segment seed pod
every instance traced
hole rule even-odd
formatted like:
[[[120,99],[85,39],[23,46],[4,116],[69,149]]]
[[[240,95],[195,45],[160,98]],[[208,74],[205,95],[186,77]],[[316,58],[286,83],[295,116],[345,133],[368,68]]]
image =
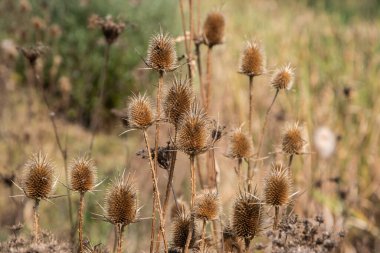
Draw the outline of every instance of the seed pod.
[[[164,34],[161,32],[152,37],[149,44],[147,55],[147,65],[152,68],[158,71],[165,71],[167,72],[176,69],[177,57],[175,49],[175,44],[172,38],[168,34]]]
[[[292,189],[292,183],[287,168],[281,164],[273,164],[270,172],[267,176],[265,180],[264,193],[264,199],[266,204],[273,206],[279,206],[286,205],[289,201]]]
[[[280,68],[275,71],[272,77],[271,83],[272,87],[278,90],[283,89],[290,90],[292,87],[294,82],[294,78],[295,74],[294,75],[294,70],[289,64]]]
[[[240,67],[239,72],[246,75],[251,76],[258,76],[264,74],[266,70],[266,60],[264,51],[257,41],[248,41],[243,51],[240,62]]]
[[[241,128],[238,128],[234,129],[231,135],[230,135],[228,147],[227,156],[237,159],[247,158],[251,157],[253,153],[252,140],[244,133],[243,132]]]
[[[197,218],[199,219],[206,220],[210,221],[218,218],[219,210],[219,198],[216,192],[214,191],[204,191],[198,195],[195,199],[194,213]]]
[[[298,154],[302,153],[305,142],[302,136],[302,131],[297,122],[293,126],[289,126],[286,128],[282,138],[282,150],[283,152],[291,155]]]
[[[93,160],[90,158],[85,156],[77,159],[72,163],[70,171],[70,179],[71,187],[74,191],[83,192],[91,191],[95,185],[96,181],[96,169]]]
[[[191,216],[186,214],[185,212],[179,212],[173,221],[172,230],[172,246],[179,248],[183,248],[185,247],[190,228],[191,225],[193,225],[193,229],[192,236],[190,242],[189,248],[193,248],[196,238],[196,232],[195,223],[193,223]]]
[[[209,47],[213,47],[214,45],[221,44],[223,43],[225,27],[225,20],[224,16],[221,12],[217,11],[213,11],[208,14],[203,26],[204,40],[205,38],[206,43]]]
[[[148,98],[145,94],[143,95],[139,94],[138,96],[134,95],[130,100],[128,106],[128,122],[130,127],[134,128],[143,129],[148,127],[152,125],[154,121],[154,114],[151,103]]]

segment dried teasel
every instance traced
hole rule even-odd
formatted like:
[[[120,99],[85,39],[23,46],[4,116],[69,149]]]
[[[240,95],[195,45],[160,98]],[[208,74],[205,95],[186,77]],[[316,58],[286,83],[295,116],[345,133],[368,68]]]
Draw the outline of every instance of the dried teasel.
[[[289,64],[282,67],[281,67],[275,71],[272,77],[271,82],[272,87],[278,90],[284,89],[289,90],[292,88],[294,81],[294,76],[295,76],[294,72],[294,68],[292,68]]]
[[[157,71],[162,72],[167,72],[172,71],[178,67],[176,65],[177,61],[177,55],[175,49],[175,45],[174,41],[168,34],[164,34],[161,32],[152,37],[150,41],[148,49],[147,54],[146,64],[151,68]]]
[[[115,22],[111,15],[104,18],[99,17],[99,16],[95,14],[90,16],[88,23],[90,28],[100,27],[103,33],[105,39],[109,45],[113,44],[118,38],[125,28],[125,23],[121,21],[116,21]]]
[[[138,94],[140,95],[134,95],[130,100],[128,104],[128,110],[127,108],[128,116],[128,123],[131,128],[141,129],[145,129],[150,126],[154,123],[155,117],[152,107],[151,101],[149,99],[144,93],[144,95]]]
[[[206,220],[208,221],[217,219],[219,214],[220,203],[218,195],[216,191],[205,190],[196,196],[195,200],[194,211],[195,217],[199,219]]]
[[[302,153],[303,152],[303,148],[305,144],[305,140],[303,138],[303,134],[298,122],[297,122],[293,125],[289,125],[285,130],[282,137],[282,150],[284,153],[292,155],[297,154],[297,155]]]
[[[93,160],[89,157],[86,156],[75,159],[70,166],[70,182],[71,188],[75,191],[82,193],[89,191],[90,191],[95,187],[97,176],[96,169]]]
[[[171,219],[174,220],[180,212],[181,213],[186,213],[186,210],[188,210],[188,206],[187,206],[186,202],[185,202],[180,198],[179,197],[175,203],[174,202],[171,208],[170,215]]]
[[[157,159],[159,167],[169,171],[170,168],[170,164],[173,154],[174,147],[170,145],[170,141],[169,143],[168,141],[166,146],[159,146],[158,149],[158,159]],[[137,156],[143,159],[149,159],[149,153],[146,149],[142,149],[136,153]],[[155,154],[155,148],[151,148],[150,151],[151,155],[151,159],[154,160]]]
[[[242,53],[242,55],[240,61],[239,73],[240,73],[244,74],[248,76],[258,76],[264,74],[266,70],[266,59],[265,54],[263,49],[257,41],[248,41]]]
[[[35,66],[37,59],[46,53],[48,49],[48,47],[44,46],[44,45],[40,43],[36,45],[28,47],[23,47],[19,48],[19,49],[23,55],[29,62],[31,66]]]
[[[264,202],[269,205],[274,206],[280,206],[285,205],[289,203],[292,192],[292,182],[288,170],[283,164],[279,163],[277,164],[272,164],[271,170],[265,179],[264,194]]]
[[[206,43],[210,48],[218,44],[222,44],[223,43],[225,28],[225,18],[223,14],[221,12],[217,11],[213,11],[208,14],[205,21],[203,25],[203,36]]]
[[[195,223],[193,222],[192,217],[184,212],[177,212],[177,216],[173,219],[172,224],[172,239],[171,243],[173,247],[180,248],[182,249],[185,248],[188,235],[189,235],[190,229],[191,227],[192,229],[192,233],[190,242],[189,247],[190,249],[194,247],[195,246],[196,238],[197,238],[196,231]]]
[[[252,141],[249,137],[248,135],[243,132],[241,127],[240,127],[233,130],[229,138],[227,156],[231,158],[238,159],[246,159],[250,158],[253,154],[253,146]]]
[[[164,97],[163,102],[163,110],[166,118],[168,118],[169,122],[173,124],[176,129],[178,126],[181,121],[183,116],[191,109],[191,105],[193,101],[194,97],[192,89],[190,85],[189,79],[182,80],[175,78],[173,84],[167,91]]]

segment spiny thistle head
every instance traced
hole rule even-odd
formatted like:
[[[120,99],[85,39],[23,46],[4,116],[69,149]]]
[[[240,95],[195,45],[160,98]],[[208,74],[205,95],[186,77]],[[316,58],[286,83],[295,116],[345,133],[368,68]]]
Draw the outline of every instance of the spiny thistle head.
[[[144,95],[138,94],[140,95],[135,95],[131,98],[129,102],[127,112],[128,110],[128,122],[130,126],[130,127],[134,128],[143,129],[148,127],[153,124],[154,120],[154,114],[151,103],[149,99],[144,93]]]
[[[182,80],[175,79],[173,84],[168,90],[163,100],[163,110],[165,115],[168,119],[170,123],[172,123],[177,128],[183,116],[191,109],[191,105],[193,101],[193,92],[188,79]]]
[[[47,156],[40,152],[33,155],[30,159],[25,166],[24,171],[22,178],[21,186],[25,194],[28,198],[35,199],[47,199],[53,190],[54,186],[54,176],[53,167],[46,157]]]
[[[96,181],[97,176],[96,173],[96,169],[93,161],[90,157],[86,156],[82,157],[81,157],[74,160],[71,166],[70,173],[70,178],[71,188],[75,191],[81,192],[81,193],[85,192],[90,191],[94,188]]]
[[[264,74],[266,70],[266,60],[264,51],[260,45],[257,41],[248,41],[243,51],[240,62],[240,67],[239,72],[246,75],[251,76],[258,76]]]
[[[233,208],[232,227],[236,235],[241,238],[251,239],[257,235],[262,230],[263,220],[263,205],[259,199],[252,194],[248,192],[244,192],[239,194],[239,195],[235,201]]]
[[[266,204],[273,206],[279,206],[287,204],[289,201],[292,189],[292,183],[289,175],[288,170],[284,165],[280,164],[273,164],[270,172],[267,176],[265,180],[264,193],[264,199]]]
[[[253,149],[252,140],[242,131],[241,127],[233,130],[232,134],[230,135],[228,148],[227,155],[232,158],[240,159],[245,158],[249,158],[253,153]]]
[[[152,37],[149,44],[147,55],[147,62],[146,62],[149,67],[158,71],[167,71],[165,72],[171,71],[176,68],[177,58],[174,41],[168,34],[164,34],[161,32]]]
[[[294,81],[294,76],[295,76],[294,72],[294,68],[292,68],[289,64],[282,67],[281,67],[275,71],[272,77],[271,82],[272,87],[278,90],[283,89],[289,90],[292,88]]]
[[[172,206],[170,215],[172,220],[173,220],[177,217],[179,213],[185,213],[188,208],[186,204],[183,200],[179,198]]]
[[[218,218],[219,210],[219,198],[216,192],[214,191],[204,191],[198,195],[197,196],[195,200],[194,213],[197,218],[210,221]]]
[[[303,138],[302,130],[299,126],[298,122],[292,126],[288,126],[285,130],[282,139],[282,150],[283,152],[291,155],[298,154],[302,153],[302,152],[305,142]]]
[[[223,14],[221,12],[217,11],[213,11],[208,14],[203,26],[204,40],[205,38],[206,43],[209,47],[213,47],[214,45],[221,44],[223,43],[225,27],[225,18]]]
[[[118,224],[127,225],[134,222],[136,219],[138,214],[138,210],[137,205],[138,205],[137,196],[137,192],[134,185],[131,181],[129,176],[124,180],[124,175],[119,179],[112,183],[112,184],[108,190],[105,199],[105,206],[106,216],[109,221],[114,224]]]
[[[184,212],[178,212],[172,223],[172,243],[171,241],[172,246],[179,248],[183,248],[185,247],[190,228],[192,224],[192,219],[190,215],[188,215]],[[196,229],[195,224],[194,222],[193,227],[192,237],[191,239],[189,248],[193,248],[194,245],[196,240]]]
[[[209,120],[203,110],[195,103],[193,103],[191,110],[184,115],[179,126],[178,131],[178,143],[179,149],[189,155],[196,155],[203,152],[207,150],[209,145],[211,133],[210,132]]]

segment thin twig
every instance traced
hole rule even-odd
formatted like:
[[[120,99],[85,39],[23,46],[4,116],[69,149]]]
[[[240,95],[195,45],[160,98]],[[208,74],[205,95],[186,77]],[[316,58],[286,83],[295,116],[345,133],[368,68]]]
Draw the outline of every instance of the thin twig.
[[[206,96],[205,107],[206,112],[209,112],[210,102],[211,90],[211,86],[212,64],[212,47],[209,46],[208,48],[207,55],[207,63],[206,68],[207,66],[206,73],[205,92]]]
[[[248,126],[249,130],[249,136],[250,140],[252,140],[253,134],[252,124],[253,112],[253,77],[251,74],[249,77],[249,122]],[[250,191],[252,187],[253,170],[251,161],[249,159],[248,161],[247,180],[248,191]]]

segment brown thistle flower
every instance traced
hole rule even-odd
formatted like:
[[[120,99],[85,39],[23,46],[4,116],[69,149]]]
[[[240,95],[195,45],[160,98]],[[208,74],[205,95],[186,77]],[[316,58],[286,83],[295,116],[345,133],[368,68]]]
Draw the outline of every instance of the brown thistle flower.
[[[49,48],[41,44],[37,44],[36,46],[24,47],[19,48],[23,55],[29,62],[31,66],[35,66],[37,59],[43,55],[44,54],[45,54],[48,49]]]
[[[129,102],[127,112],[128,110],[128,122],[130,127],[140,129],[144,129],[152,125],[155,119],[154,118],[154,114],[151,103],[149,99],[144,93],[144,95],[138,94],[140,95],[135,95],[131,98]]]
[[[85,156],[77,159],[73,161],[70,171],[70,180],[71,188],[75,191],[77,191],[83,193],[89,191],[90,191],[94,188],[96,181],[97,175],[95,166],[93,160],[90,158]]]
[[[125,181],[124,176],[122,176],[121,179],[117,179],[109,188],[106,195],[105,200],[105,216],[111,223],[116,225],[120,224],[124,226],[129,224],[135,222],[138,215],[138,209],[137,192],[134,185],[131,181],[129,175]]]
[[[181,249],[185,248],[186,243],[188,235],[190,230],[191,225],[193,230],[190,242],[189,248],[193,248],[196,240],[196,230],[195,223],[193,223],[191,216],[186,214],[185,212],[178,212],[177,215],[172,222],[172,241],[171,243],[173,247],[181,248]]]
[[[266,204],[273,206],[280,206],[288,204],[292,190],[292,184],[291,179],[289,175],[288,169],[282,164],[273,164],[270,172],[267,176],[265,180],[264,193],[264,200]]]
[[[24,192],[27,197],[36,200],[47,199],[53,190],[54,186],[54,182],[53,167],[45,155],[40,152],[33,155],[30,159],[25,166],[24,172],[22,176],[21,186]]]
[[[92,14],[88,20],[88,26],[91,28],[100,27],[103,33],[105,39],[109,45],[113,44],[118,38],[125,28],[125,23],[121,21],[115,22],[111,15],[104,18],[99,17],[95,14]]]
[[[188,79],[183,80],[179,80],[175,78],[172,86],[168,90],[163,100],[163,110],[166,118],[168,118],[169,122],[173,124],[177,128],[183,116],[191,109],[191,105],[193,101],[194,97],[193,96],[193,92]]]
[[[299,126],[298,122],[293,125],[294,126],[289,126],[286,128],[282,138],[282,150],[283,152],[291,155],[298,154],[302,153],[305,142],[303,138],[302,130]]]
[[[240,64],[239,72],[246,75],[251,76],[258,76],[264,74],[266,70],[266,60],[264,51],[260,45],[257,41],[248,41],[244,49],[241,57]]]
[[[218,218],[219,210],[219,198],[216,192],[214,191],[203,191],[198,195],[196,196],[195,201],[194,212],[195,216],[199,219],[206,220],[210,221]]]
[[[294,82],[294,78],[295,74],[294,75],[294,70],[289,64],[282,67],[281,67],[275,71],[272,77],[271,83],[272,87],[278,90],[283,89],[290,90],[292,87]]]
[[[191,110],[184,115],[179,126],[178,131],[178,146],[180,150],[189,155],[196,155],[205,151],[209,148],[210,143],[210,139],[211,133],[208,119],[206,115],[202,109],[195,103],[193,103]]]
[[[208,14],[203,26],[203,33],[204,39],[206,43],[209,47],[213,47],[214,45],[221,44],[223,43],[225,27],[225,18],[224,16],[221,12],[217,11],[213,11]]]
[[[246,159],[252,156],[253,152],[253,145],[248,135],[247,135],[242,131],[241,127],[234,129],[229,139],[229,143],[228,147],[227,156],[236,159],[241,159],[245,158]]]
[[[158,71],[162,72],[166,72],[173,71],[176,67],[177,59],[177,55],[175,49],[175,44],[172,38],[168,34],[164,34],[161,32],[152,37],[150,41],[147,53],[147,57],[146,64],[151,68]]]

